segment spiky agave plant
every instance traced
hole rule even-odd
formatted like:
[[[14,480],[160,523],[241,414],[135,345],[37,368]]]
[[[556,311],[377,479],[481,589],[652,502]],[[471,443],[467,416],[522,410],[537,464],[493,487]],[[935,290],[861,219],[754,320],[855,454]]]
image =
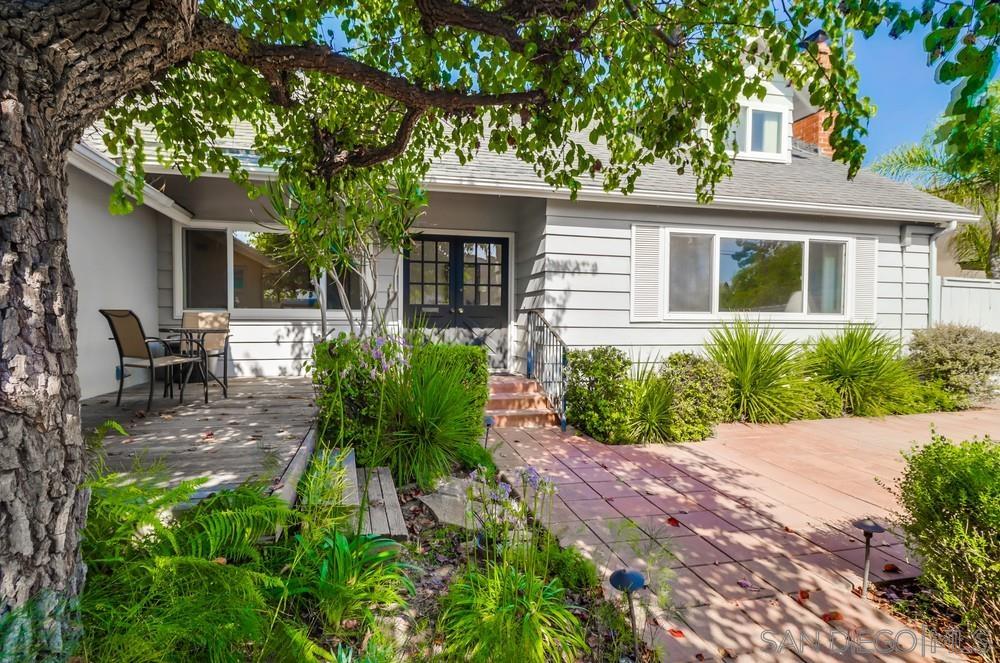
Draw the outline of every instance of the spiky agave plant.
[[[806,354],[806,366],[815,376],[833,385],[842,399],[845,411],[860,416],[879,416],[910,411],[916,386],[916,377],[901,357],[901,348],[899,342],[869,325],[852,324],[835,334],[821,336]]]
[[[632,382],[631,397],[624,427],[627,438],[632,442],[649,443],[666,442],[670,440],[670,429],[672,420],[673,390],[671,383],[664,377],[660,375],[655,364],[650,362],[641,363]]]
[[[713,330],[707,350],[711,358],[727,369],[731,377],[733,414],[736,419],[757,423],[783,423],[809,413],[812,407],[805,394],[803,366],[796,345],[784,342],[778,332],[760,324],[741,319]]]

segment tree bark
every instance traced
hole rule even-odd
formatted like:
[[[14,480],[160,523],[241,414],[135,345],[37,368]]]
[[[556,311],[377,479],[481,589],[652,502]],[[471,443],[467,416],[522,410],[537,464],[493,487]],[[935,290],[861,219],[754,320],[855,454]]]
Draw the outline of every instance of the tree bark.
[[[76,367],[76,294],[67,256],[66,155],[63,146],[49,139],[43,110],[28,97],[13,97],[7,88],[0,103],[0,364],[0,552],[0,614],[11,612],[5,642],[0,643],[4,652],[26,652],[39,659],[62,655],[73,627],[66,613],[83,583],[85,568],[80,559],[79,532],[85,521],[88,494],[79,488],[85,467]]]
[[[85,522],[89,494],[81,488],[86,463],[76,371],[76,294],[67,254],[67,162],[70,151],[84,130],[127,91],[144,84],[182,57],[196,11],[195,1],[67,0],[61,2],[0,4],[0,652],[0,660],[59,660],[71,652],[78,627],[74,609],[86,572],[80,553],[80,532]]]

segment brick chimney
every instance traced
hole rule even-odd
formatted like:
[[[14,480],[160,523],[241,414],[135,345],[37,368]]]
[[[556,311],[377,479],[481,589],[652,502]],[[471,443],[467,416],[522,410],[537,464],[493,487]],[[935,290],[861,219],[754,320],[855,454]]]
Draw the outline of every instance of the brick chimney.
[[[808,103],[808,93],[804,91],[800,98],[804,101],[801,105],[796,101],[793,125],[793,138],[817,147],[819,152],[827,156],[833,156],[833,151],[829,139],[831,131],[823,128],[823,121],[832,114],[822,109],[818,109]],[[818,47],[818,58],[821,65],[825,68],[829,68],[830,64],[829,58],[830,48],[826,42],[827,38],[826,33],[820,30],[806,38],[803,42],[804,46],[812,42],[816,43]]]

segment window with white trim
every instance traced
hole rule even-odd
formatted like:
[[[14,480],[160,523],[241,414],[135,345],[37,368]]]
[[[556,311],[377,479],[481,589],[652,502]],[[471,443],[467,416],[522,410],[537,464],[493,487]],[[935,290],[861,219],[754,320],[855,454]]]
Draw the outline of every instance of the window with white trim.
[[[738,150],[737,157],[759,158],[766,160],[784,160],[786,156],[788,136],[786,136],[788,119],[785,111],[775,108],[743,107],[740,112],[738,125],[733,130]]]
[[[842,318],[849,314],[849,269],[854,239],[720,230],[681,230],[652,226],[633,226],[633,319],[639,321],[681,317],[732,316],[747,313],[782,319],[810,316]]]
[[[319,310],[319,297],[326,296],[328,310],[342,309],[341,298],[332,278],[324,279],[317,293],[305,264],[291,254],[284,233],[253,230],[183,228],[181,247],[183,254],[183,305],[185,309],[229,309],[248,312]],[[355,274],[344,274],[341,279],[350,304],[356,308],[360,300]]]

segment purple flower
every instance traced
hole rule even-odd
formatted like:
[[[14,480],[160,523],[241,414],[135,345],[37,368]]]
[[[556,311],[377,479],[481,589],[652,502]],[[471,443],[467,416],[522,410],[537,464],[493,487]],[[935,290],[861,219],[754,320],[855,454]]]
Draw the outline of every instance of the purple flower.
[[[541,478],[539,473],[533,466],[529,466],[524,473],[524,478],[530,487],[534,490],[538,489]]]
[[[373,367],[370,372],[370,376],[373,380],[377,378],[377,373],[375,369]]]
[[[380,348],[386,343],[386,339],[380,336],[380,337],[376,338],[375,344],[376,348]]]

